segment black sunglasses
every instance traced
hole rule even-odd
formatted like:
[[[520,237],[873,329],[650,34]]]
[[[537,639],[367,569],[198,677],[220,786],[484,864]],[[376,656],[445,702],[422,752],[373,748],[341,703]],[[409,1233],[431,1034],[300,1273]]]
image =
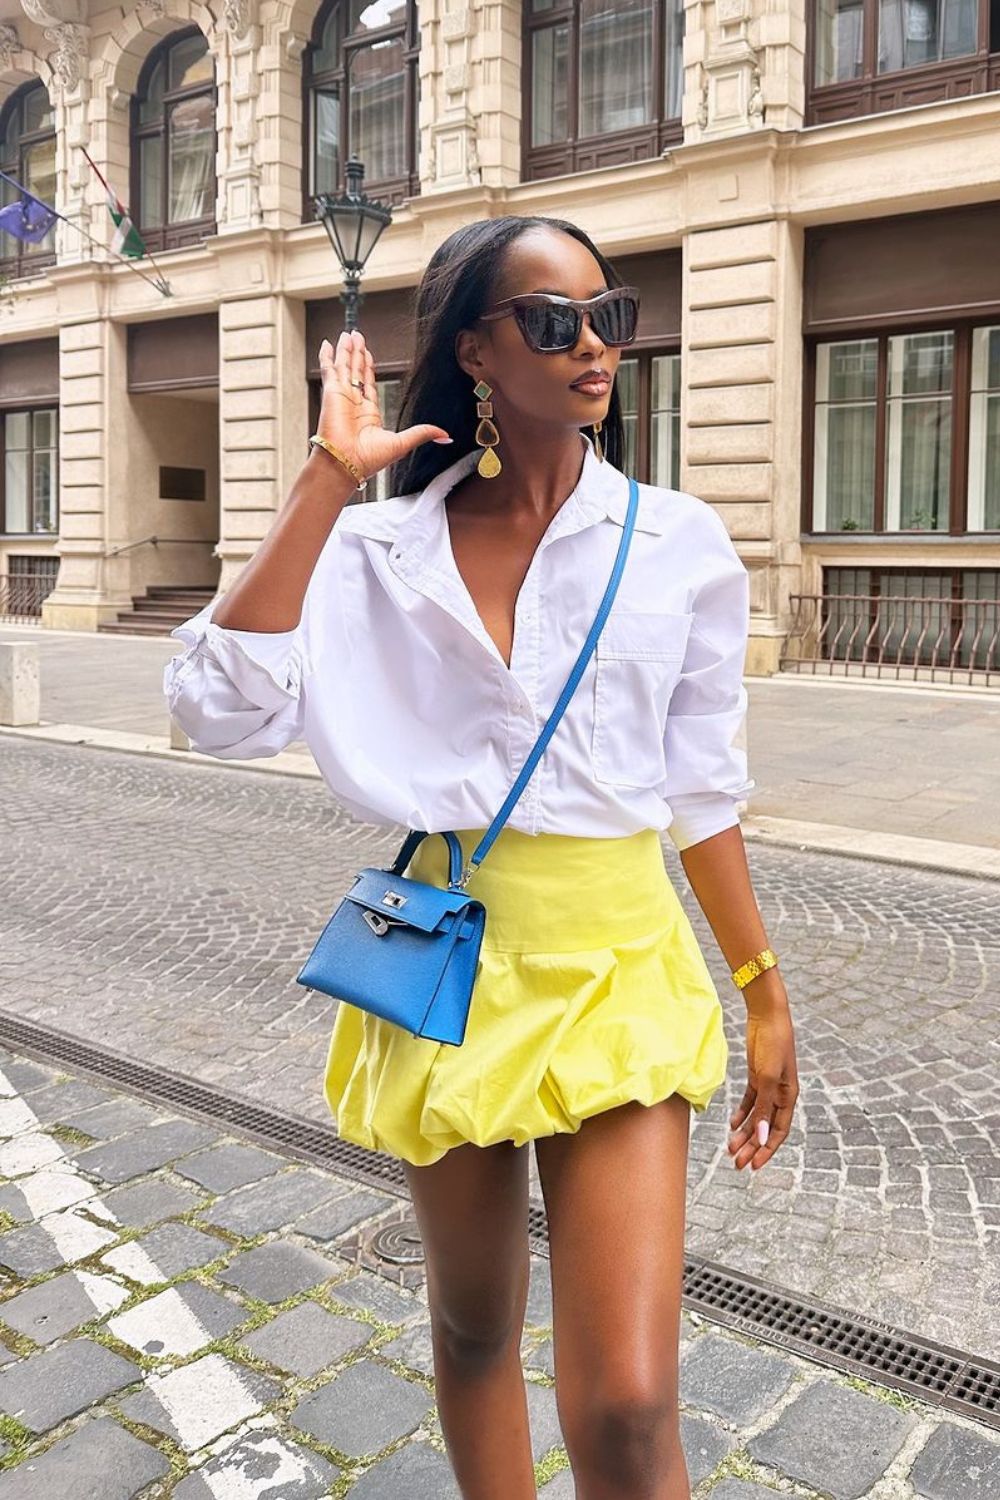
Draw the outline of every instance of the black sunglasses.
[[[543,292],[520,294],[502,301],[492,310],[481,315],[481,321],[490,321],[513,315],[529,348],[538,353],[569,351],[579,342],[585,312],[589,313],[594,331],[604,344],[613,347],[624,347],[634,341],[637,329],[639,302],[638,288],[625,286],[610,289],[590,299],[578,300]]]

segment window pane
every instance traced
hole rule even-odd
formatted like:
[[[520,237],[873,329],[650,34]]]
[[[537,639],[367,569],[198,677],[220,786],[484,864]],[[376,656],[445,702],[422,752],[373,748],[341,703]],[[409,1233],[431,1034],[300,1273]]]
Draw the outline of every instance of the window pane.
[[[162,56],[155,66],[150,77],[145,98],[141,100],[139,107],[139,123],[152,123],[159,120],[163,113],[164,63]]]
[[[20,253],[23,244],[16,237],[0,231],[0,258],[16,258]],[[0,208],[17,200],[20,195],[17,189],[5,180],[0,178]],[[17,168],[20,164],[16,162],[10,166]]]
[[[404,107],[404,80],[403,41],[395,40],[364,47],[352,55],[349,94],[350,122],[350,150],[364,162],[366,182],[389,180],[404,176],[407,170]]]
[[[621,130],[648,123],[652,117],[652,72],[653,0],[618,0],[612,5],[609,0],[580,0],[580,84],[579,133],[583,138]]]
[[[337,92],[317,89],[313,91],[313,193],[325,192],[336,195],[340,188],[340,161],[339,142],[340,120],[340,101]]]
[[[169,89],[174,90],[202,83],[214,82],[214,60],[209,52],[206,38],[199,34],[177,44],[169,51]]]
[[[879,47],[878,68],[880,72],[895,71],[952,57],[968,55],[976,51],[977,8],[978,0],[881,0],[879,11]]]
[[[973,329],[970,423],[968,530],[1000,529],[1000,326]]]
[[[865,600],[847,597],[854,595],[870,595],[872,590],[871,574],[868,569],[835,568],[822,569],[822,658],[839,660],[863,660],[866,654],[866,641],[874,619],[872,608]],[[877,640],[873,638],[867,654],[874,654],[877,650]]]
[[[871,339],[819,344],[817,351],[816,407],[815,415],[813,528],[818,531],[869,530],[874,526],[877,340]]]
[[[161,135],[140,140],[140,225],[146,229],[162,226],[163,178],[163,139]]]
[[[23,101],[24,121],[24,134],[42,130],[54,130],[55,126],[54,114],[47,89],[43,86],[30,90]]]
[[[821,85],[861,77],[863,65],[863,0],[816,0],[816,58],[814,83]]]
[[[565,140],[568,132],[568,78],[567,74],[568,28],[565,24],[534,32],[532,36],[532,114],[531,145],[542,146]]]
[[[889,341],[888,393],[890,397],[950,392],[952,380],[952,362],[954,335],[950,330],[932,333],[894,336]]]
[[[35,411],[32,415],[33,435],[33,441],[35,448],[42,448],[53,447],[55,443],[55,424],[56,412],[52,409]]]
[[[45,202],[54,205],[56,189],[56,142],[54,136],[36,143],[25,151],[23,183],[30,191]],[[38,244],[22,244],[22,254],[51,254],[55,248],[56,227],[55,224]]]
[[[16,412],[7,415],[5,421],[5,445],[8,451],[13,450],[24,450],[30,446],[30,413]]]
[[[951,330],[924,334],[891,336],[888,345],[889,372],[887,414],[886,484],[886,529],[947,530],[951,449],[951,392],[953,337]]]
[[[5,455],[5,530],[12,533],[29,531],[29,454],[24,449],[11,447],[8,443]],[[7,422],[8,435],[12,418],[8,415]]]
[[[20,111],[16,109],[11,109],[8,114],[3,136],[0,142],[0,166],[4,170],[12,170],[18,166],[20,137]]]
[[[682,112],[683,86],[683,46],[686,11],[682,0],[672,0],[665,8],[665,101],[664,105],[665,119],[679,118]]]
[[[988,667],[995,671],[1000,663],[1000,573],[988,569],[964,570],[961,576],[963,603],[961,610],[962,636],[956,660],[963,666],[971,665],[980,669]],[[973,604],[978,600],[989,602],[984,604]]]
[[[397,0],[352,0],[351,9],[351,28],[352,34],[362,30],[378,29],[393,24],[404,24],[406,6]]]
[[[33,492],[34,510],[32,530],[36,532],[55,532],[55,470],[54,455],[48,449],[33,453]]]
[[[551,10],[555,4],[555,0],[531,0],[530,7],[531,13],[535,14]]]
[[[213,102],[209,96],[205,95],[182,101],[171,109],[169,124],[169,191],[168,222],[181,223],[211,215],[214,204],[215,139]]]
[[[680,467],[680,376],[681,358],[679,354],[654,357],[652,361],[651,440],[650,483],[668,488],[678,488]]]
[[[622,409],[625,441],[624,472],[637,477],[638,451],[638,360],[634,358],[620,360],[616,378],[616,385],[619,395]]]
[[[336,3],[325,23],[319,45],[313,54],[311,62],[312,72],[316,74],[341,68],[341,48],[343,36],[342,21],[342,7]]]

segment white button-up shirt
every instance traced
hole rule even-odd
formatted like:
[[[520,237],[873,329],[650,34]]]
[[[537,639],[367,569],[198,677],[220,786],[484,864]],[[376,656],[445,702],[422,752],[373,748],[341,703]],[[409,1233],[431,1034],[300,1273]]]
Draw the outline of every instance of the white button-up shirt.
[[[360,819],[434,832],[487,827],[513,783],[566,682],[603,596],[621,537],[630,492],[626,475],[596,455],[587,438],[582,475],[541,539],[517,597],[510,668],[485,628],[455,563],[444,501],[449,490],[474,467],[479,451],[462,456],[418,494],[348,506],[341,512],[318,558],[295,630],[267,633],[220,627],[211,620],[218,598],[172,632],[186,646],[165,665],[164,685],[169,711],[198,750],[223,759],[266,757],[303,738],[334,797]],[[745,655],[749,622],[748,574],[719,515],[709,504],[688,493],[641,484],[637,522],[619,591],[596,649],[559,726],[508,821],[515,829],[593,837],[620,837],[649,827],[668,831],[679,850],[738,823],[747,791]]]

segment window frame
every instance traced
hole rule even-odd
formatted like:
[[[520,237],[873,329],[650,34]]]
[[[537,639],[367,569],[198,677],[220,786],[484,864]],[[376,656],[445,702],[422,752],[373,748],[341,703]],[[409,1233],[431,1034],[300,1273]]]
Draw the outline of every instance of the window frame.
[[[522,6],[522,178],[524,182],[656,158],[669,146],[683,143],[682,116],[664,117],[666,86],[665,30],[667,8],[674,0],[653,0],[653,119],[646,124],[611,133],[583,138],[577,136],[580,95],[580,0],[555,0],[551,8],[532,15],[530,2]],[[532,146],[533,38],[535,32],[568,23],[567,137],[564,141],[538,146]]]
[[[1000,51],[990,51],[990,0],[979,0],[977,22],[977,50],[964,56],[921,64],[890,72],[878,72],[879,0],[863,0],[862,44],[862,70],[859,77],[820,85],[815,82],[819,27],[818,16],[819,0],[809,0],[806,33],[806,125],[817,125],[880,114],[929,102],[956,99],[1000,90]]]
[[[651,340],[647,343],[638,341],[627,349],[622,351],[621,362],[632,359],[637,360],[636,447],[636,461],[634,477],[641,483],[651,484],[650,472],[652,448],[652,366],[654,359],[661,357],[683,357],[680,343],[665,344]],[[680,455],[678,450],[678,469],[680,464]],[[683,392],[683,375],[680,386]],[[671,484],[668,488],[678,488]]]
[[[803,540],[842,540],[846,537],[894,541],[933,541],[948,537],[995,539],[1000,537],[1000,527],[969,530],[970,432],[972,385],[972,339],[976,328],[998,326],[1000,314],[979,313],[973,317],[938,317],[928,320],[871,322],[808,335],[805,340],[801,532]],[[888,419],[888,338],[947,330],[954,334],[951,397],[951,452],[949,470],[948,527],[937,530],[912,528],[886,530],[886,454]],[[870,529],[820,530],[812,525],[815,512],[815,459],[817,396],[817,351],[820,344],[878,339],[876,387],[875,477],[873,525]]]
[[[61,443],[60,406],[49,399],[8,406],[0,406],[0,537],[39,540],[55,540],[59,537],[61,518],[59,468],[59,458]],[[37,411],[48,411],[53,414],[55,435],[54,456],[54,529],[43,531],[32,529],[25,531],[10,531],[7,524],[6,441],[6,417],[24,414],[31,418]],[[28,464],[28,517],[33,526],[35,511],[33,463]],[[33,457],[35,450],[34,443],[33,422],[29,421],[31,436],[29,455]]]
[[[53,128],[31,132],[21,132],[16,167],[14,171],[0,158],[0,167],[19,182],[26,185],[25,148],[32,149],[49,139],[56,141],[55,109],[52,99],[41,80],[32,79],[13,91],[0,110],[0,142],[5,134],[11,115],[18,109],[22,120],[26,101],[34,93],[40,90],[46,94],[53,117]],[[0,256],[0,272],[12,279],[24,278],[39,274],[56,264],[56,248],[44,251],[15,240],[18,248],[13,255]]]
[[[164,88],[163,109],[158,122],[140,123],[140,112],[152,74],[160,61],[168,68],[167,58],[171,50],[181,43],[204,34],[198,26],[186,26],[170,33],[151,50],[144,63],[130,103],[129,143],[130,147],[129,200],[134,222],[147,248],[155,254],[195,245],[217,232],[218,179],[216,166],[218,155],[218,79],[214,56],[209,52],[213,65],[213,83],[202,83],[175,90]],[[204,95],[211,96],[213,118],[213,213],[194,219],[169,223],[167,217],[169,204],[168,125],[170,110],[177,104]],[[161,225],[147,227],[141,221],[141,140],[159,137],[162,143]]]
[[[350,55],[382,42],[402,39],[403,46],[404,86],[404,118],[406,170],[401,177],[384,180],[366,177],[363,186],[365,192],[395,207],[420,193],[418,116],[420,31],[416,0],[405,0],[405,15],[401,22],[352,33],[345,27],[338,68],[316,75],[312,69],[312,59],[319,47],[325,27],[336,9],[345,9],[349,26],[350,0],[327,0],[317,11],[307,47],[303,55],[301,72],[302,106],[302,223],[315,223],[314,193],[309,190],[313,179],[313,123],[312,92],[319,86],[337,84],[339,92],[340,192],[344,179],[344,165],[352,149],[350,138]]]

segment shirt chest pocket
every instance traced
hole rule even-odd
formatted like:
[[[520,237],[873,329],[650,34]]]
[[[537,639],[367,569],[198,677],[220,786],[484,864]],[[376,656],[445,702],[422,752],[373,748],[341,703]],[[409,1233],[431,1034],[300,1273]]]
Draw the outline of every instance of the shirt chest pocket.
[[[592,749],[594,775],[598,781],[627,786],[654,787],[666,779],[664,736],[669,700],[680,676],[694,613],[617,611],[610,614],[596,647],[595,706]]]

